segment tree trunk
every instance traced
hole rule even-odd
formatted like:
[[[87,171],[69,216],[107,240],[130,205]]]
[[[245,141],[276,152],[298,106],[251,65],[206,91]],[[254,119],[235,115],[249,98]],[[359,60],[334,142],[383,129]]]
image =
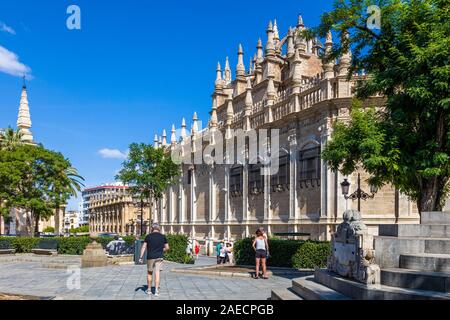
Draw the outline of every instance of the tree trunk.
[[[35,220],[34,235],[37,237],[39,233],[39,217],[36,217],[34,218]]]
[[[441,177],[437,177],[424,180],[423,179],[421,191],[417,203],[418,209],[420,214],[423,212],[442,211],[443,205],[443,197],[445,197],[444,190],[446,184],[448,179]]]

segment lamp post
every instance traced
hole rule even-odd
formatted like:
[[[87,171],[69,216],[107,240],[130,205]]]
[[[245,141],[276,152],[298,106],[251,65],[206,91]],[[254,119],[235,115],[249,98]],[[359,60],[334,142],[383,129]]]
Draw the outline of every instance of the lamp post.
[[[377,193],[378,189],[375,185],[370,184],[370,190],[371,194],[366,193],[365,191],[361,189],[361,185],[360,187],[361,181],[360,175],[358,172],[357,187],[357,188],[352,194],[348,195],[349,192],[350,182],[346,179],[341,183],[342,193],[343,194],[345,199],[358,200],[358,211],[360,211],[361,201],[361,199],[365,200],[374,198],[375,194]]]
[[[146,200],[145,202],[143,197],[142,194],[138,194],[133,196],[133,203],[135,206],[140,205],[140,236],[142,237],[144,233],[143,228],[143,220],[144,208],[147,204]]]

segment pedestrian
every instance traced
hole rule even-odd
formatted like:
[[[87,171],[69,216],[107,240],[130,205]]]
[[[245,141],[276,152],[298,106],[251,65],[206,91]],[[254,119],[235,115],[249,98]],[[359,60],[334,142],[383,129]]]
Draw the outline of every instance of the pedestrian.
[[[221,262],[220,251],[221,253],[221,244],[219,241],[216,246],[216,252],[217,260],[217,264],[220,264]]]
[[[221,264],[225,264],[226,263],[227,255],[227,249],[224,243],[222,241],[220,251],[220,262]]]
[[[198,260],[199,257],[200,247],[199,243],[196,241],[195,247],[195,251],[196,259]]]
[[[227,261],[231,264],[235,263],[234,262],[233,255],[233,248],[232,243],[228,242],[226,247],[227,249]]]
[[[147,278],[148,288],[146,291],[147,295],[152,293],[152,276],[154,273],[155,287],[154,295],[158,297],[160,290],[160,272],[163,261],[164,252],[167,252],[170,248],[166,236],[160,233],[160,227],[158,223],[153,223],[151,229],[151,233],[145,237],[144,243],[141,249],[140,258],[140,263],[144,262],[143,261],[143,256],[147,248]]]
[[[263,279],[268,279],[267,274],[266,259],[268,255],[269,249],[267,238],[265,238],[262,230],[258,229],[256,232],[256,237],[254,240],[252,245],[255,251],[256,268],[255,279],[259,279],[259,269],[260,263],[262,264],[263,274]]]

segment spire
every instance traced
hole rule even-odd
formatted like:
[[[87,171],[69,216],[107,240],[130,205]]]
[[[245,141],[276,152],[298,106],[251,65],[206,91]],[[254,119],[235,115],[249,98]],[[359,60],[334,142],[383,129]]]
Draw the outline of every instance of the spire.
[[[176,136],[175,131],[176,133],[175,126],[176,125],[172,124],[171,135],[171,140],[170,138],[171,145],[175,145],[176,143]]]
[[[262,42],[261,38],[259,38],[257,44],[257,58],[256,63],[259,64],[263,61],[263,52],[262,47],[263,49]]]
[[[302,77],[301,71],[300,67],[301,61],[299,53],[299,50],[295,50],[294,60],[293,62],[293,66],[292,79],[294,83],[294,85],[301,85]]]
[[[255,57],[251,58],[253,57],[250,57],[249,66],[249,70],[248,74],[252,74],[253,72],[253,62],[255,59]]]
[[[187,136],[186,129],[186,123],[185,118],[182,118],[181,131],[180,136],[183,141]]]
[[[198,119],[197,114],[198,113],[194,112],[192,120],[193,120],[193,123],[191,128],[191,132],[192,134],[196,134],[198,131]]]
[[[272,21],[269,21],[269,24],[267,30],[267,36],[268,38],[265,49],[266,53],[266,56],[269,56],[274,55],[275,51],[274,38],[274,33],[273,28]]]
[[[247,78],[246,94],[245,101],[245,107],[251,109],[253,105],[252,90],[251,78]]]
[[[231,68],[230,70],[228,55],[226,58],[224,73],[224,79],[226,84],[229,84],[231,81]]]
[[[217,113],[217,100],[215,96],[213,99],[212,114],[211,112],[210,126],[212,127],[216,127],[218,122]]]
[[[239,44],[238,51],[238,62],[236,68],[236,77],[241,77],[245,76],[245,66],[243,62],[243,49],[241,44]]]
[[[166,131],[164,128],[162,135],[162,144],[163,146],[167,146],[167,138]]]
[[[163,145],[162,137],[160,136],[159,138],[158,147],[162,147]]]
[[[274,33],[274,41],[275,39],[278,43],[278,40],[280,40],[279,35],[279,33],[276,18],[274,21],[273,29]]]
[[[154,148],[158,148],[159,146],[158,138],[157,134],[155,134],[154,139],[154,146],[153,144]]]
[[[294,32],[292,28],[290,27],[288,32],[287,45],[287,50],[286,54],[288,58],[289,58],[294,55]]]
[[[269,79],[266,93],[268,101],[269,100],[275,100],[276,94],[275,86],[274,85],[273,76],[269,76],[268,80]]]
[[[27,95],[27,90],[25,82],[25,75],[23,79],[23,84],[21,96],[19,109],[17,123],[17,127],[19,131],[22,135],[22,140],[28,142],[33,142],[33,137],[31,131],[29,130],[31,127],[31,120]]]
[[[231,92],[228,96],[227,101],[226,120],[226,128],[225,139],[230,139],[232,135],[231,134],[231,127],[234,115],[233,102],[233,98]]]
[[[339,75],[342,76],[347,75],[351,62],[351,58],[352,56],[351,51],[349,45],[349,34],[348,32],[344,32],[342,36],[342,45],[348,47],[348,50],[342,53],[339,64]]]
[[[301,14],[299,14],[298,17],[297,23],[297,27],[298,29],[303,28],[304,28],[304,26],[303,19]]]
[[[323,66],[324,70],[324,77],[328,79],[335,77],[334,76],[334,61],[331,60],[327,62],[324,62]],[[325,58],[330,55],[331,51],[332,53],[332,48],[333,44],[332,35],[331,31],[328,31],[326,36],[325,49]]]
[[[246,130],[246,131],[251,129],[250,118],[251,113],[253,105],[252,90],[251,78],[247,78],[246,96],[245,99],[244,118],[244,130]]]
[[[220,90],[223,86],[223,82],[221,73],[221,69],[220,62],[217,63],[216,72],[215,89],[218,90]]]
[[[232,120],[234,115],[233,102],[233,98],[231,92],[228,96],[227,100],[227,104],[226,115],[227,125],[231,125]]]

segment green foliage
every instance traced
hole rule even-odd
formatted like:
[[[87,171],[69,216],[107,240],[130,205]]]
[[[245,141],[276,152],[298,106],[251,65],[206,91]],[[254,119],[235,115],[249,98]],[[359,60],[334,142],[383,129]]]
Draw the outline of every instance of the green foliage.
[[[299,264],[298,261],[299,257],[303,258],[303,254],[309,254],[308,248],[312,246],[317,249],[316,251],[318,255],[317,260],[313,260],[308,256],[306,256],[304,261],[322,261],[324,252],[323,248],[329,247],[329,242],[315,242],[299,240],[282,240],[269,238],[269,250],[270,256],[268,260],[268,266],[281,267],[298,268],[297,265],[308,265],[305,263]],[[255,265],[255,252],[252,246],[253,239],[249,238],[244,238],[235,242],[234,247],[234,256],[238,265]],[[307,248],[299,254],[300,250],[306,244],[308,244]],[[311,267],[302,267],[306,269]],[[325,257],[325,262],[326,260],[327,254]]]
[[[53,238],[58,241],[58,253],[60,254],[75,255],[82,255],[84,250],[88,244],[93,241],[88,237],[60,237],[56,238]]]
[[[0,237],[0,242],[2,242],[9,243],[10,247],[16,250],[16,253],[30,253],[32,249],[36,247],[36,246],[42,238],[20,237]]]
[[[170,250],[166,252],[164,257],[166,260],[181,263],[193,263],[193,259],[188,255],[186,253],[186,247],[188,242],[188,238],[186,235],[170,234],[166,235]]]
[[[159,199],[168,186],[172,183],[174,179],[179,173],[179,168],[172,160],[169,152],[162,148],[154,148],[152,145],[132,143],[129,148],[129,152],[127,160],[123,162],[121,171],[116,177],[116,179],[128,184],[132,193],[139,195],[144,199],[154,198]]]
[[[55,228],[51,226],[47,226],[43,231],[45,233],[53,233],[55,232]]]
[[[75,228],[70,229],[69,232],[72,233],[85,233],[89,232],[89,227],[87,224],[86,226],[82,226]]]
[[[24,144],[18,145],[11,149],[0,149],[0,198],[2,201],[1,211],[3,215],[7,215],[12,208],[21,208],[31,213],[32,221],[30,226],[34,232],[37,232],[37,227],[40,219],[48,219],[54,214],[54,210],[58,210],[62,204],[66,203],[70,196],[73,195],[74,185],[72,174],[75,172],[71,165],[69,160],[60,153],[48,150],[41,146]]]
[[[15,130],[10,127],[8,127],[0,136],[0,149],[3,150],[9,151],[13,150],[18,146],[23,144],[22,138],[23,134],[18,130]]]
[[[299,248],[292,258],[292,266],[297,269],[313,269],[316,267],[322,268],[326,267],[328,257],[331,253],[331,244],[328,242],[312,242],[308,241]]]
[[[323,157],[335,168],[347,172],[353,171],[358,163],[372,175],[372,181],[379,185],[389,183],[416,201],[421,212],[441,210],[449,189],[450,167],[450,6],[449,0],[337,0],[332,11],[323,15],[321,24],[316,30],[316,35],[324,36],[328,30],[334,30],[342,41],[338,44],[336,40],[333,49],[326,54],[325,59],[330,60],[338,57],[350,48],[352,49],[352,64],[348,75],[363,68],[370,76],[356,86],[357,97],[363,99],[379,94],[387,97],[382,113],[356,111],[352,113],[352,122],[347,126],[337,123],[332,139],[336,141],[325,150]],[[381,30],[371,30],[367,28],[367,5],[376,4],[381,8]]]

